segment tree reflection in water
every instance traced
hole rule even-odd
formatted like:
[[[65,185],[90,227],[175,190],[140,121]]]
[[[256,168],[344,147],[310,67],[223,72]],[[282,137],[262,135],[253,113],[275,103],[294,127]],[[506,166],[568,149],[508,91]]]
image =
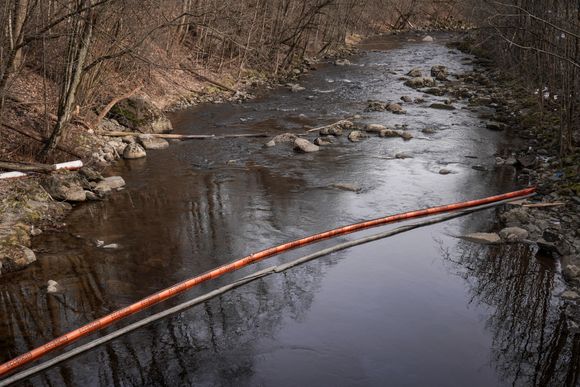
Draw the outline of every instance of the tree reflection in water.
[[[493,335],[492,362],[504,380],[515,386],[575,386],[579,384],[580,350],[580,334],[569,329],[565,308],[554,295],[563,289],[555,269],[555,262],[545,261],[535,258],[533,248],[523,244],[511,244],[495,246],[479,246],[466,242],[460,242],[457,249],[452,253],[442,250],[445,260],[451,264],[450,270],[466,279],[471,297],[471,303],[487,305],[491,309],[485,325]]]

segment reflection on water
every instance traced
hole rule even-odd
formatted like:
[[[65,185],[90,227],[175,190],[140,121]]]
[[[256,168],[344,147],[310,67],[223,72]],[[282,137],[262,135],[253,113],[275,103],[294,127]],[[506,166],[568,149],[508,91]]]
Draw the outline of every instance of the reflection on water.
[[[338,253],[247,286],[139,330],[32,378],[28,383],[36,385],[361,385],[432,386],[575,385],[578,365],[578,340],[570,332],[553,294],[559,291],[553,267],[536,261],[523,246],[483,249],[448,236],[489,227],[493,212],[487,211]],[[426,95],[427,105],[405,105],[407,116],[375,112],[362,115],[364,123],[407,124],[415,140],[371,138],[355,145],[344,140],[315,154],[299,155],[284,147],[264,148],[262,139],[227,139],[176,143],[168,151],[150,152],[147,158],[118,164],[112,172],[124,175],[128,188],[103,202],[81,205],[66,220],[69,225],[64,233],[45,232],[34,240],[40,261],[23,271],[0,276],[0,361],[5,361],[81,325],[175,283],[252,252],[330,228],[401,211],[491,195],[513,189],[513,171],[508,168],[486,172],[472,170],[472,163],[493,167],[496,153],[503,145],[504,135],[485,130],[475,111],[458,101],[456,111],[435,111],[426,107],[438,98]],[[408,43],[402,38],[394,42],[371,41],[369,48],[390,49],[353,58],[353,66],[324,66],[303,80],[306,91],[297,94],[282,89],[247,104],[202,105],[171,117],[178,133],[281,132],[335,120],[364,110],[367,99],[398,100],[401,95],[422,96],[420,92],[406,88],[398,78],[412,67],[445,64],[452,73],[472,70],[462,55],[439,44]],[[145,312],[130,321],[199,295],[252,271],[323,248],[338,241],[327,241],[295,251],[209,283]],[[44,284],[51,278],[66,288],[62,294],[47,295]],[[332,188],[336,183],[359,185],[359,193]],[[96,241],[120,244],[118,249],[98,249]],[[458,173],[442,176],[437,172],[444,164]],[[411,153],[413,159],[392,159],[397,152]],[[420,132],[426,126],[437,130],[427,138]]]
[[[565,312],[553,298],[553,294],[562,291],[562,285],[557,283],[554,274],[554,262],[545,262],[534,258],[532,249],[526,245],[517,244],[494,247],[484,247],[474,248],[473,244],[464,243],[452,254],[443,254],[451,265],[468,284],[473,303],[491,306],[493,311],[486,320],[486,328],[493,333],[493,345],[492,350],[494,365],[506,381],[513,385],[530,386],[577,386],[580,363],[580,334],[569,332]]]

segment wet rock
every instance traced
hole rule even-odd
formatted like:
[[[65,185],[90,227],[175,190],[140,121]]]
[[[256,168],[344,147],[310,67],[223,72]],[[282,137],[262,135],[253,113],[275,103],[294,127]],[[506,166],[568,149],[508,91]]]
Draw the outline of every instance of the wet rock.
[[[551,242],[548,242],[542,238],[536,241],[536,242],[539,249],[538,252],[539,254],[548,255],[554,254],[559,254],[558,248],[556,244]]]
[[[0,251],[0,273],[5,273],[20,270],[26,267],[36,261],[35,253],[27,247],[22,245],[9,245],[3,247]]]
[[[495,233],[487,233],[478,232],[474,233],[471,233],[464,236],[462,238],[471,242],[483,244],[497,244],[501,242],[501,239],[499,235]]]
[[[136,159],[141,158],[146,156],[146,152],[141,145],[140,145],[136,143],[129,143],[125,148],[123,152],[123,158],[128,159]]]
[[[404,139],[402,140],[408,141],[412,139],[413,137],[413,135],[411,133],[403,131],[399,131],[397,132],[400,137]]]
[[[42,234],[42,229],[39,228],[34,226],[31,226],[30,235],[34,236],[38,236],[38,235]]]
[[[427,134],[435,134],[436,132],[436,130],[432,128],[424,128],[423,130],[422,128],[422,133]]]
[[[338,59],[334,61],[334,65],[338,66],[342,66],[351,65],[351,62],[347,59]]]
[[[110,191],[124,187],[126,183],[125,183],[124,179],[120,176],[112,176],[106,178],[95,186],[94,191],[102,195],[110,192]]]
[[[409,154],[404,152],[400,152],[400,153],[395,154],[395,158],[398,159],[406,159],[413,158],[413,156]]]
[[[141,134],[138,138],[139,143],[147,150],[154,149],[164,149],[169,147],[169,143],[167,140],[160,138],[154,137],[150,135],[146,134],[142,135]]]
[[[64,172],[66,173],[51,174],[43,180],[42,184],[45,189],[54,199],[72,202],[81,202],[86,200],[85,184],[80,177],[80,175],[70,172]]]
[[[490,122],[486,124],[486,128],[493,131],[502,131],[506,129],[507,125],[502,123],[496,122]]]
[[[147,133],[161,133],[170,131],[173,129],[170,121],[161,110],[154,105],[149,99],[143,97],[133,96],[119,102],[110,110],[109,117],[116,119],[122,125],[132,129],[138,128],[141,131]]]
[[[547,228],[549,229],[545,229],[542,235],[542,238],[548,242],[557,242],[561,240],[562,238],[560,234],[557,229]]]
[[[372,133],[379,133],[383,130],[387,129],[384,125],[376,124],[368,124],[365,129],[367,132]]]
[[[305,139],[299,138],[297,138],[294,142],[294,149],[299,152],[305,153],[309,153],[319,151],[320,147],[316,145]]]
[[[379,136],[382,137],[399,137],[399,135],[398,131],[391,129],[383,129],[379,131]]]
[[[104,249],[118,249],[120,247],[119,244],[115,243],[110,243],[112,244],[109,244],[101,246]]]
[[[354,125],[351,121],[347,120],[342,120],[333,124],[322,129],[319,133],[322,135],[326,136],[330,135],[335,136],[340,136],[343,134],[343,130],[346,130],[354,127]]]
[[[439,87],[432,87],[434,88],[429,88],[422,90],[424,93],[437,96],[444,96],[448,91],[447,89]]]
[[[504,240],[511,242],[521,241],[527,239],[529,234],[528,231],[522,228],[518,227],[506,227],[499,232],[500,237]]]
[[[414,103],[419,104],[424,103],[425,101],[425,99],[420,97],[416,97],[418,98],[415,98]]]
[[[505,160],[501,157],[500,158],[499,156],[495,158],[495,165],[500,166],[505,164]]]
[[[291,92],[295,93],[306,90],[306,88],[298,84],[294,84],[291,83],[287,84],[287,86],[290,90]]]
[[[445,81],[447,78],[448,74],[448,70],[446,66],[440,65],[436,65],[431,68],[430,72],[432,77],[436,79],[441,81]]]
[[[86,190],[88,191],[85,191],[86,196],[86,200],[92,201],[96,201],[100,200],[100,198],[96,193]]]
[[[430,77],[418,77],[416,78],[412,78],[406,81],[404,85],[414,88],[418,88],[430,86],[434,86],[435,82],[434,78]]]
[[[532,168],[536,165],[537,161],[537,157],[534,155],[529,155],[521,156],[516,159],[519,166],[523,167],[524,168]]]
[[[453,110],[457,109],[452,105],[443,103],[432,103],[429,107],[434,109],[447,110]]]
[[[446,175],[451,174],[454,172],[446,168],[441,168],[443,169],[440,169],[438,173],[442,175]]]
[[[562,299],[571,301],[575,301],[579,299],[580,297],[580,296],[576,291],[570,290],[565,290],[560,296]]]
[[[433,42],[434,40],[434,38],[428,35],[423,38],[422,39],[423,42]]]
[[[332,137],[319,137],[314,140],[314,144],[318,146],[324,146],[332,144],[332,141],[329,139]]]
[[[405,95],[407,96],[402,96],[400,99],[404,102],[405,102],[409,103],[413,101],[412,97]]]
[[[422,70],[418,67],[411,69],[406,75],[414,78],[423,77]]]
[[[509,227],[513,227],[527,224],[530,220],[530,215],[528,211],[524,208],[514,208],[500,215],[501,220]]]
[[[358,130],[354,130],[349,133],[348,138],[351,142],[358,142],[365,138],[366,138],[366,134],[363,132]]]
[[[482,171],[484,172],[488,170],[487,169],[485,166],[477,164],[478,165],[474,165],[471,167],[473,170]]]
[[[298,139],[298,136],[294,134],[290,133],[284,133],[276,136],[265,145],[270,146],[274,146],[280,144],[294,144],[295,140]]]
[[[358,186],[354,184],[344,183],[335,183],[337,184],[332,184],[332,187],[335,188],[342,190],[354,192],[360,192],[361,190],[362,189]]]
[[[47,289],[46,287],[47,293],[55,294],[56,293],[61,293],[65,290],[64,289],[57,281],[52,280],[48,280],[47,285]]]
[[[406,112],[400,104],[396,103],[391,103],[386,106],[386,110],[387,110],[395,114],[406,114]]]
[[[574,264],[570,264],[565,266],[562,270],[562,273],[564,277],[567,281],[572,281],[578,279],[580,276],[580,268]],[[564,257],[563,260],[564,261],[566,257]]]
[[[375,100],[369,100],[367,104],[367,108],[365,110],[366,112],[379,111],[383,111],[386,109],[386,105],[384,102]]]

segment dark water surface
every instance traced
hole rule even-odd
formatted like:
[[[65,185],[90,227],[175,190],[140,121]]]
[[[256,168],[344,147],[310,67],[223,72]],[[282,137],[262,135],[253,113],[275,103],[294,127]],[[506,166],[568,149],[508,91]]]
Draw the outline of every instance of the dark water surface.
[[[504,135],[486,130],[475,110],[438,111],[426,106],[442,97],[429,96],[426,105],[405,104],[408,114],[363,113],[367,99],[398,100],[402,95],[419,96],[423,94],[405,87],[399,77],[415,66],[447,65],[453,74],[473,69],[465,55],[445,48],[443,35],[434,43],[407,42],[407,37],[376,39],[362,46],[371,51],[352,59],[352,66],[323,66],[300,80],[307,90],[297,93],[279,89],[246,104],[203,105],[171,116],[177,133],[228,133],[301,131],[304,125],[320,125],[359,112],[366,123],[405,124],[416,139],[406,142],[398,138],[371,138],[358,144],[343,140],[314,154],[299,155],[285,147],[264,148],[265,139],[234,139],[180,142],[165,151],[150,151],[146,159],[122,162],[110,173],[124,175],[128,188],[105,201],[80,206],[65,220],[69,225],[64,233],[45,232],[34,241],[40,260],[26,270],[0,277],[0,361],[5,361],[85,323],[175,283],[252,252],[326,229],[388,214],[495,194],[515,189],[511,169],[493,170],[494,154],[509,141]],[[488,211],[410,232],[340,252],[246,286],[211,301],[148,326],[32,378],[32,385],[106,386],[110,385],[357,386],[573,386],[577,371],[579,339],[568,332],[567,323],[555,297],[561,290],[554,262],[538,260],[525,246],[482,247],[458,240],[452,236],[489,227],[494,212]],[[334,240],[285,254],[209,283],[143,313],[141,317],[199,295],[260,268],[297,257],[338,242]],[[51,278],[67,289],[62,295],[46,295],[45,284]],[[332,184],[353,184],[362,188],[358,193],[332,188]],[[96,240],[120,244],[119,250],[96,248]],[[414,158],[392,159],[397,152],[406,152]],[[474,164],[487,166],[488,173],[471,169]],[[421,134],[425,127],[436,128],[436,134]],[[444,167],[456,172],[446,176],[437,172]],[[337,238],[344,242],[360,235]]]

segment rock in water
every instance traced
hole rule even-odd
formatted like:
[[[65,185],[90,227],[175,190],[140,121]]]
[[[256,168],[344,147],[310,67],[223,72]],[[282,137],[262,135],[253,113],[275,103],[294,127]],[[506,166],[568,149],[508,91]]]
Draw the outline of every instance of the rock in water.
[[[8,245],[0,250],[0,273],[4,273],[9,272],[20,270],[26,267],[37,260],[34,252],[30,249],[24,246],[20,245]]]
[[[297,138],[294,142],[294,149],[299,152],[305,153],[309,153],[319,151],[320,147],[316,145],[305,139],[299,138]]]
[[[365,138],[366,136],[362,131],[354,130],[349,133],[348,138],[351,142],[358,142]]]
[[[417,67],[412,69],[406,74],[409,76],[415,78],[422,77],[422,72],[420,68]]]
[[[406,114],[406,112],[399,103],[391,103],[386,106],[386,110],[387,110],[395,114]]]
[[[426,36],[421,40],[424,42],[433,42],[434,40],[434,38],[428,35]]]
[[[433,77],[438,80],[443,81],[447,79],[448,73],[447,67],[442,65],[437,65],[432,67],[430,72],[432,77]]]
[[[347,191],[358,192],[362,189],[358,186],[353,184],[345,183],[335,183],[337,184],[333,184],[332,187]]]
[[[330,139],[330,137],[319,137],[314,140],[314,144],[318,146],[323,146],[332,144],[332,142]]]
[[[429,86],[434,86],[435,84],[435,79],[431,77],[418,77],[416,78],[412,78],[406,81],[405,85],[413,88],[417,88]]]
[[[122,177],[118,176],[112,176],[104,179],[95,186],[94,190],[99,194],[106,194],[112,190],[117,189],[124,187],[126,183]]]
[[[412,97],[408,96],[402,96],[400,99],[404,102],[405,102],[409,103],[413,101]]]
[[[337,59],[336,61],[335,59],[334,65],[339,66],[351,65],[351,62],[347,59]]]
[[[521,241],[527,238],[528,238],[528,231],[522,228],[518,227],[506,227],[499,232],[500,237],[505,240],[510,242]]]
[[[155,149],[164,149],[169,147],[169,143],[167,140],[160,138],[154,137],[150,135],[146,134],[138,136],[138,139],[140,143],[146,150]]]
[[[296,139],[299,137],[294,134],[290,133],[284,133],[276,136],[265,145],[268,146],[274,146],[280,144],[293,144]]]
[[[456,109],[453,105],[441,103],[432,103],[429,107],[431,108],[443,110],[454,110]]]
[[[478,233],[473,233],[462,236],[464,237],[462,238],[475,243],[488,244],[497,244],[501,242],[501,239],[499,235],[495,233],[488,233],[476,232]]]
[[[64,289],[57,281],[52,280],[48,280],[47,285],[47,292],[50,293],[54,294],[55,293],[62,293]]]
[[[370,124],[366,126],[365,131],[369,132],[370,133],[379,133],[383,130],[384,130],[388,129],[383,125],[377,124]]]
[[[146,153],[142,146],[136,143],[129,143],[125,148],[123,152],[123,157],[126,159],[136,159],[141,158],[146,156]]]

